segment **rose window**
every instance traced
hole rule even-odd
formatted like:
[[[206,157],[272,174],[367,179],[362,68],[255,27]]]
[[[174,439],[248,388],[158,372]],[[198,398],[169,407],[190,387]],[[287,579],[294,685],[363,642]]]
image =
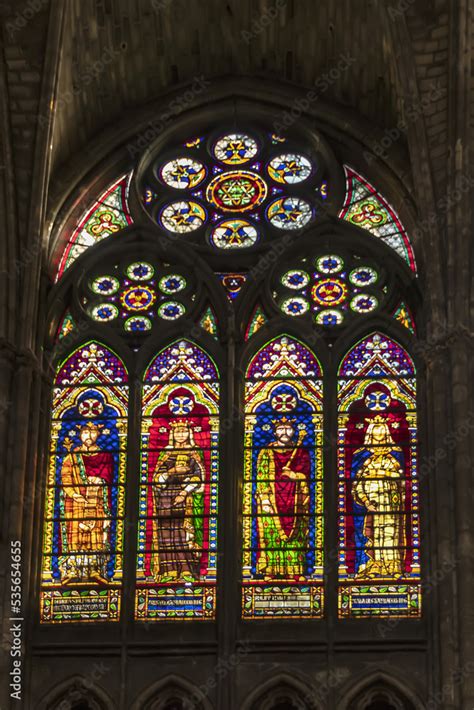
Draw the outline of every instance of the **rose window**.
[[[254,130],[250,131],[223,132],[217,135],[190,139],[166,152],[156,155],[142,172],[140,179],[142,202],[151,219],[170,237],[184,237],[202,241],[216,251],[249,249],[273,238],[281,237],[286,231],[296,234],[312,223],[321,211],[321,204],[328,196],[328,181],[324,156],[315,149],[302,148],[296,140]]]

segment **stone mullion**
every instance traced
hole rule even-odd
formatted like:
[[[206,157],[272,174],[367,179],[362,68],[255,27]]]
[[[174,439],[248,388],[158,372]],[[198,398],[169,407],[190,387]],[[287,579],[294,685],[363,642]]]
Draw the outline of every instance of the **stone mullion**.
[[[470,281],[472,277],[472,199],[474,192],[469,162],[472,25],[470,14],[473,9],[473,0],[461,0],[451,5],[450,58],[449,128],[450,158],[448,163],[447,212],[448,280],[449,325],[453,335],[450,341],[450,388],[452,401],[453,429],[457,437],[453,455],[455,550],[456,601],[459,655],[455,678],[450,680],[458,693],[459,707],[472,707],[474,703],[474,615],[472,603],[472,593],[474,582],[474,537],[472,475],[474,424],[472,365],[474,338],[471,329]]]
[[[446,348],[434,346],[426,351],[427,362],[426,377],[427,384],[425,403],[426,408],[425,427],[427,444],[425,448],[426,460],[421,459],[420,474],[422,488],[430,497],[425,499],[422,511],[426,517],[424,528],[428,528],[429,545],[425,545],[425,567],[423,571],[425,608],[430,615],[431,655],[429,699],[434,701],[443,694],[442,703],[436,702],[436,706],[451,710],[459,709],[455,688],[449,689],[450,679],[458,664],[458,654],[457,641],[458,635],[456,610],[455,606],[456,588],[455,572],[453,568],[456,555],[454,540],[455,529],[453,517],[454,501],[453,451],[448,438],[454,434],[450,408],[451,400],[447,378],[450,362]]]
[[[469,283],[472,246],[471,242],[472,230],[472,199],[474,192],[469,162],[471,66],[471,34],[470,5],[472,10],[472,0],[460,0],[451,6],[450,64],[449,139],[451,147],[450,159],[448,163],[448,180],[446,200],[447,208],[447,240],[450,295],[449,304],[449,323],[455,328],[459,322],[469,328]]]
[[[455,508],[454,512],[456,557],[455,573],[457,578],[457,603],[459,638],[459,663],[456,676],[461,696],[461,707],[474,707],[474,614],[472,600],[474,584],[474,530],[473,513],[474,501],[472,469],[473,463],[474,415],[474,388],[469,374],[472,369],[472,362],[474,355],[474,339],[460,337],[451,349],[451,380],[453,405],[453,428],[456,433],[456,446],[454,450],[454,476]]]
[[[8,436],[11,418],[11,389],[15,360],[14,350],[6,343],[0,343],[0,390],[2,394],[0,417],[0,448],[5,454],[0,457],[0,517],[1,542],[0,567],[0,596],[2,611],[1,641],[0,646],[4,652],[0,654],[0,674],[2,678],[8,678],[11,660],[9,654],[10,640],[9,629],[10,625],[9,620],[10,593],[9,586],[9,525],[8,504],[9,500],[8,489],[11,484],[11,478],[7,464],[6,453],[8,446]],[[0,707],[7,707],[9,696],[8,683],[2,683],[0,690]]]
[[[230,312],[226,338],[222,345],[227,354],[226,370],[221,374],[220,409],[220,445],[219,495],[218,559],[217,610],[217,638],[218,644],[217,661],[222,671],[216,675],[216,707],[233,708],[236,700],[236,672],[234,667],[229,665],[229,660],[236,651],[240,613],[240,586],[241,570],[239,549],[241,538],[239,525],[241,464],[242,441],[241,420],[235,416],[237,402],[242,402],[242,381],[235,369],[235,318]]]
[[[7,103],[8,97],[7,84],[5,76],[5,66],[2,53],[0,57],[0,95],[2,99],[0,103],[0,164],[2,168],[0,172],[0,221],[2,232],[2,237],[0,241],[0,269],[2,285],[0,289],[0,336],[13,339],[15,332],[15,317],[17,284],[16,277],[16,260],[17,246],[15,237],[17,236],[15,214],[14,181],[12,173],[12,159],[9,115]]]
[[[11,605],[10,596],[10,541],[19,539],[22,543],[22,561],[21,565],[22,587],[22,639],[25,644],[27,624],[30,620],[27,614],[32,612],[28,606],[29,593],[31,586],[31,544],[34,532],[32,525],[33,513],[31,509],[25,511],[24,501],[28,493],[28,486],[35,486],[32,474],[36,455],[38,427],[40,415],[38,400],[38,384],[41,382],[36,363],[30,355],[19,355],[16,360],[16,366],[11,375],[11,390],[12,394],[10,412],[7,424],[6,475],[3,488],[5,508],[4,543],[5,555],[6,583],[3,596],[4,608],[4,616],[8,631]],[[12,702],[8,682],[2,685],[1,707],[9,708]],[[23,698],[26,691],[25,684],[26,670],[25,657],[23,652]],[[6,661],[8,678],[12,660],[8,654]],[[8,633],[6,639],[6,651],[10,643],[10,637]]]

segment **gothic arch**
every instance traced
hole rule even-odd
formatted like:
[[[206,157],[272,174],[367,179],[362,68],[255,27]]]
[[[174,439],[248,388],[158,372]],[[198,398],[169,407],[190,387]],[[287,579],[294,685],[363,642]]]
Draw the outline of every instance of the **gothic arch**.
[[[403,681],[390,674],[380,671],[376,671],[368,677],[364,677],[358,680],[346,693],[338,706],[338,710],[373,710],[381,710],[386,704],[386,710],[419,710],[423,710],[423,704],[415,692],[409,688],[405,679]]]
[[[35,705],[35,710],[54,710],[59,707],[61,707],[64,702],[68,703],[67,707],[75,710],[93,710],[111,710],[115,706],[110,697],[103,689],[96,685],[90,677],[78,675],[75,675],[60,683],[46,694],[36,707]]]
[[[317,700],[317,696],[316,691],[293,674],[283,672],[269,679],[250,693],[247,699],[242,706],[242,710],[284,710],[305,710],[308,706],[307,702],[311,701],[310,707],[318,710],[322,707]]]
[[[213,710],[213,707],[203,692],[196,686],[185,678],[172,674],[158,681],[138,696],[131,706],[131,710],[168,710],[168,706],[174,710],[172,703],[182,703],[182,710]]]

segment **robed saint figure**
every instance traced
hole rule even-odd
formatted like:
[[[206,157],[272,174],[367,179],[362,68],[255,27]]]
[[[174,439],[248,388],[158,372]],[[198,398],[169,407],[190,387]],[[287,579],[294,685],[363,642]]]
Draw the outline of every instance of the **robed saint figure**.
[[[405,502],[403,457],[401,447],[395,445],[387,421],[386,415],[378,414],[369,421],[365,435],[363,448],[355,452],[353,463],[353,475],[352,492],[355,503],[365,509],[362,530],[364,545],[365,561],[360,564],[357,571],[357,577],[365,579],[378,578],[398,578],[404,575],[405,549],[406,545],[405,530]]]
[[[62,583],[66,584],[70,581],[89,581],[106,582],[106,564],[110,550],[109,537],[111,521],[111,488],[113,480],[114,461],[112,453],[101,450],[97,443],[101,426],[91,420],[79,428],[79,446],[73,446],[71,439],[65,439],[65,445],[68,452],[63,459],[60,473],[61,485],[61,504],[63,508],[63,522],[61,526],[61,547],[59,561],[59,567]]]
[[[165,581],[178,580],[191,581],[199,578],[202,549],[202,531],[203,497],[205,477],[205,464],[202,450],[194,442],[192,422],[185,418],[171,421],[168,445],[159,454],[153,474],[153,503],[154,507],[152,571],[157,581]]]
[[[258,545],[256,571],[267,579],[304,578],[306,571],[306,554],[308,546],[309,514],[309,484],[311,464],[308,450],[298,447],[306,432],[301,431],[296,446],[294,441],[295,427],[295,420],[284,417],[273,421],[274,439],[258,453],[256,465],[256,494],[258,537]]]

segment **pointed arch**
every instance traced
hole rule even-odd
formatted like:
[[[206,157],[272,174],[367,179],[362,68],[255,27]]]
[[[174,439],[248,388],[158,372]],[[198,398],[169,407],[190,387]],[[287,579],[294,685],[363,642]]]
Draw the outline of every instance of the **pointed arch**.
[[[399,343],[380,332],[373,332],[355,344],[343,358],[338,372],[338,507],[339,533],[339,616],[364,618],[383,615],[394,617],[419,617],[421,612],[419,495],[417,462],[416,370],[412,357]]]
[[[119,232],[128,225],[133,223],[128,204],[128,196],[132,173],[130,172],[112,182],[100,195],[97,199],[92,202],[81,215],[66,243],[62,248],[62,253],[58,255],[59,262],[57,272],[55,276],[55,281],[59,281],[68,268],[89,248],[106,237]]]
[[[392,674],[381,671],[376,671],[368,676],[361,678],[347,690],[338,706],[338,710],[370,710],[383,707],[385,702],[387,710],[423,710],[424,705],[416,693],[408,685],[405,678],[399,679]]]
[[[339,218],[347,221],[359,227],[368,231],[376,237],[380,239],[401,256],[408,264],[412,271],[416,272],[414,252],[407,233],[396,211],[380,192],[365,178],[348,165],[344,165],[346,181],[346,193],[343,207],[339,214]]]
[[[78,674],[63,681],[56,686],[45,695],[37,706],[37,710],[53,710],[66,706],[72,710],[78,709],[83,710],[111,710],[116,706],[108,694],[89,677]]]
[[[249,362],[246,372],[243,507],[243,617],[248,618],[315,617],[323,615],[323,473],[322,452],[323,434],[322,391],[322,368],[315,354],[297,339],[288,335],[280,335],[261,347]]]
[[[177,708],[181,702],[182,708],[179,710],[213,710],[211,703],[201,689],[183,677],[175,674],[171,674],[158,681],[139,695],[132,704],[131,710],[168,710],[169,706],[176,702]]]
[[[78,621],[118,621],[120,612],[120,595],[123,565],[123,525],[125,509],[125,491],[128,401],[128,373],[122,360],[110,349],[98,341],[92,340],[80,346],[60,363],[55,374],[52,402],[49,467],[47,479],[44,524],[41,602],[41,621],[51,623]]]
[[[179,619],[214,619],[216,603],[218,485],[219,451],[219,374],[214,362],[205,350],[190,340],[180,339],[159,351],[144,374],[142,394],[141,457],[136,606],[136,618],[140,620]]]
[[[279,710],[285,708],[288,710],[305,710],[309,707],[318,710],[322,707],[319,702],[317,693],[308,685],[293,674],[283,672],[269,679],[252,691],[242,706],[242,710]]]

